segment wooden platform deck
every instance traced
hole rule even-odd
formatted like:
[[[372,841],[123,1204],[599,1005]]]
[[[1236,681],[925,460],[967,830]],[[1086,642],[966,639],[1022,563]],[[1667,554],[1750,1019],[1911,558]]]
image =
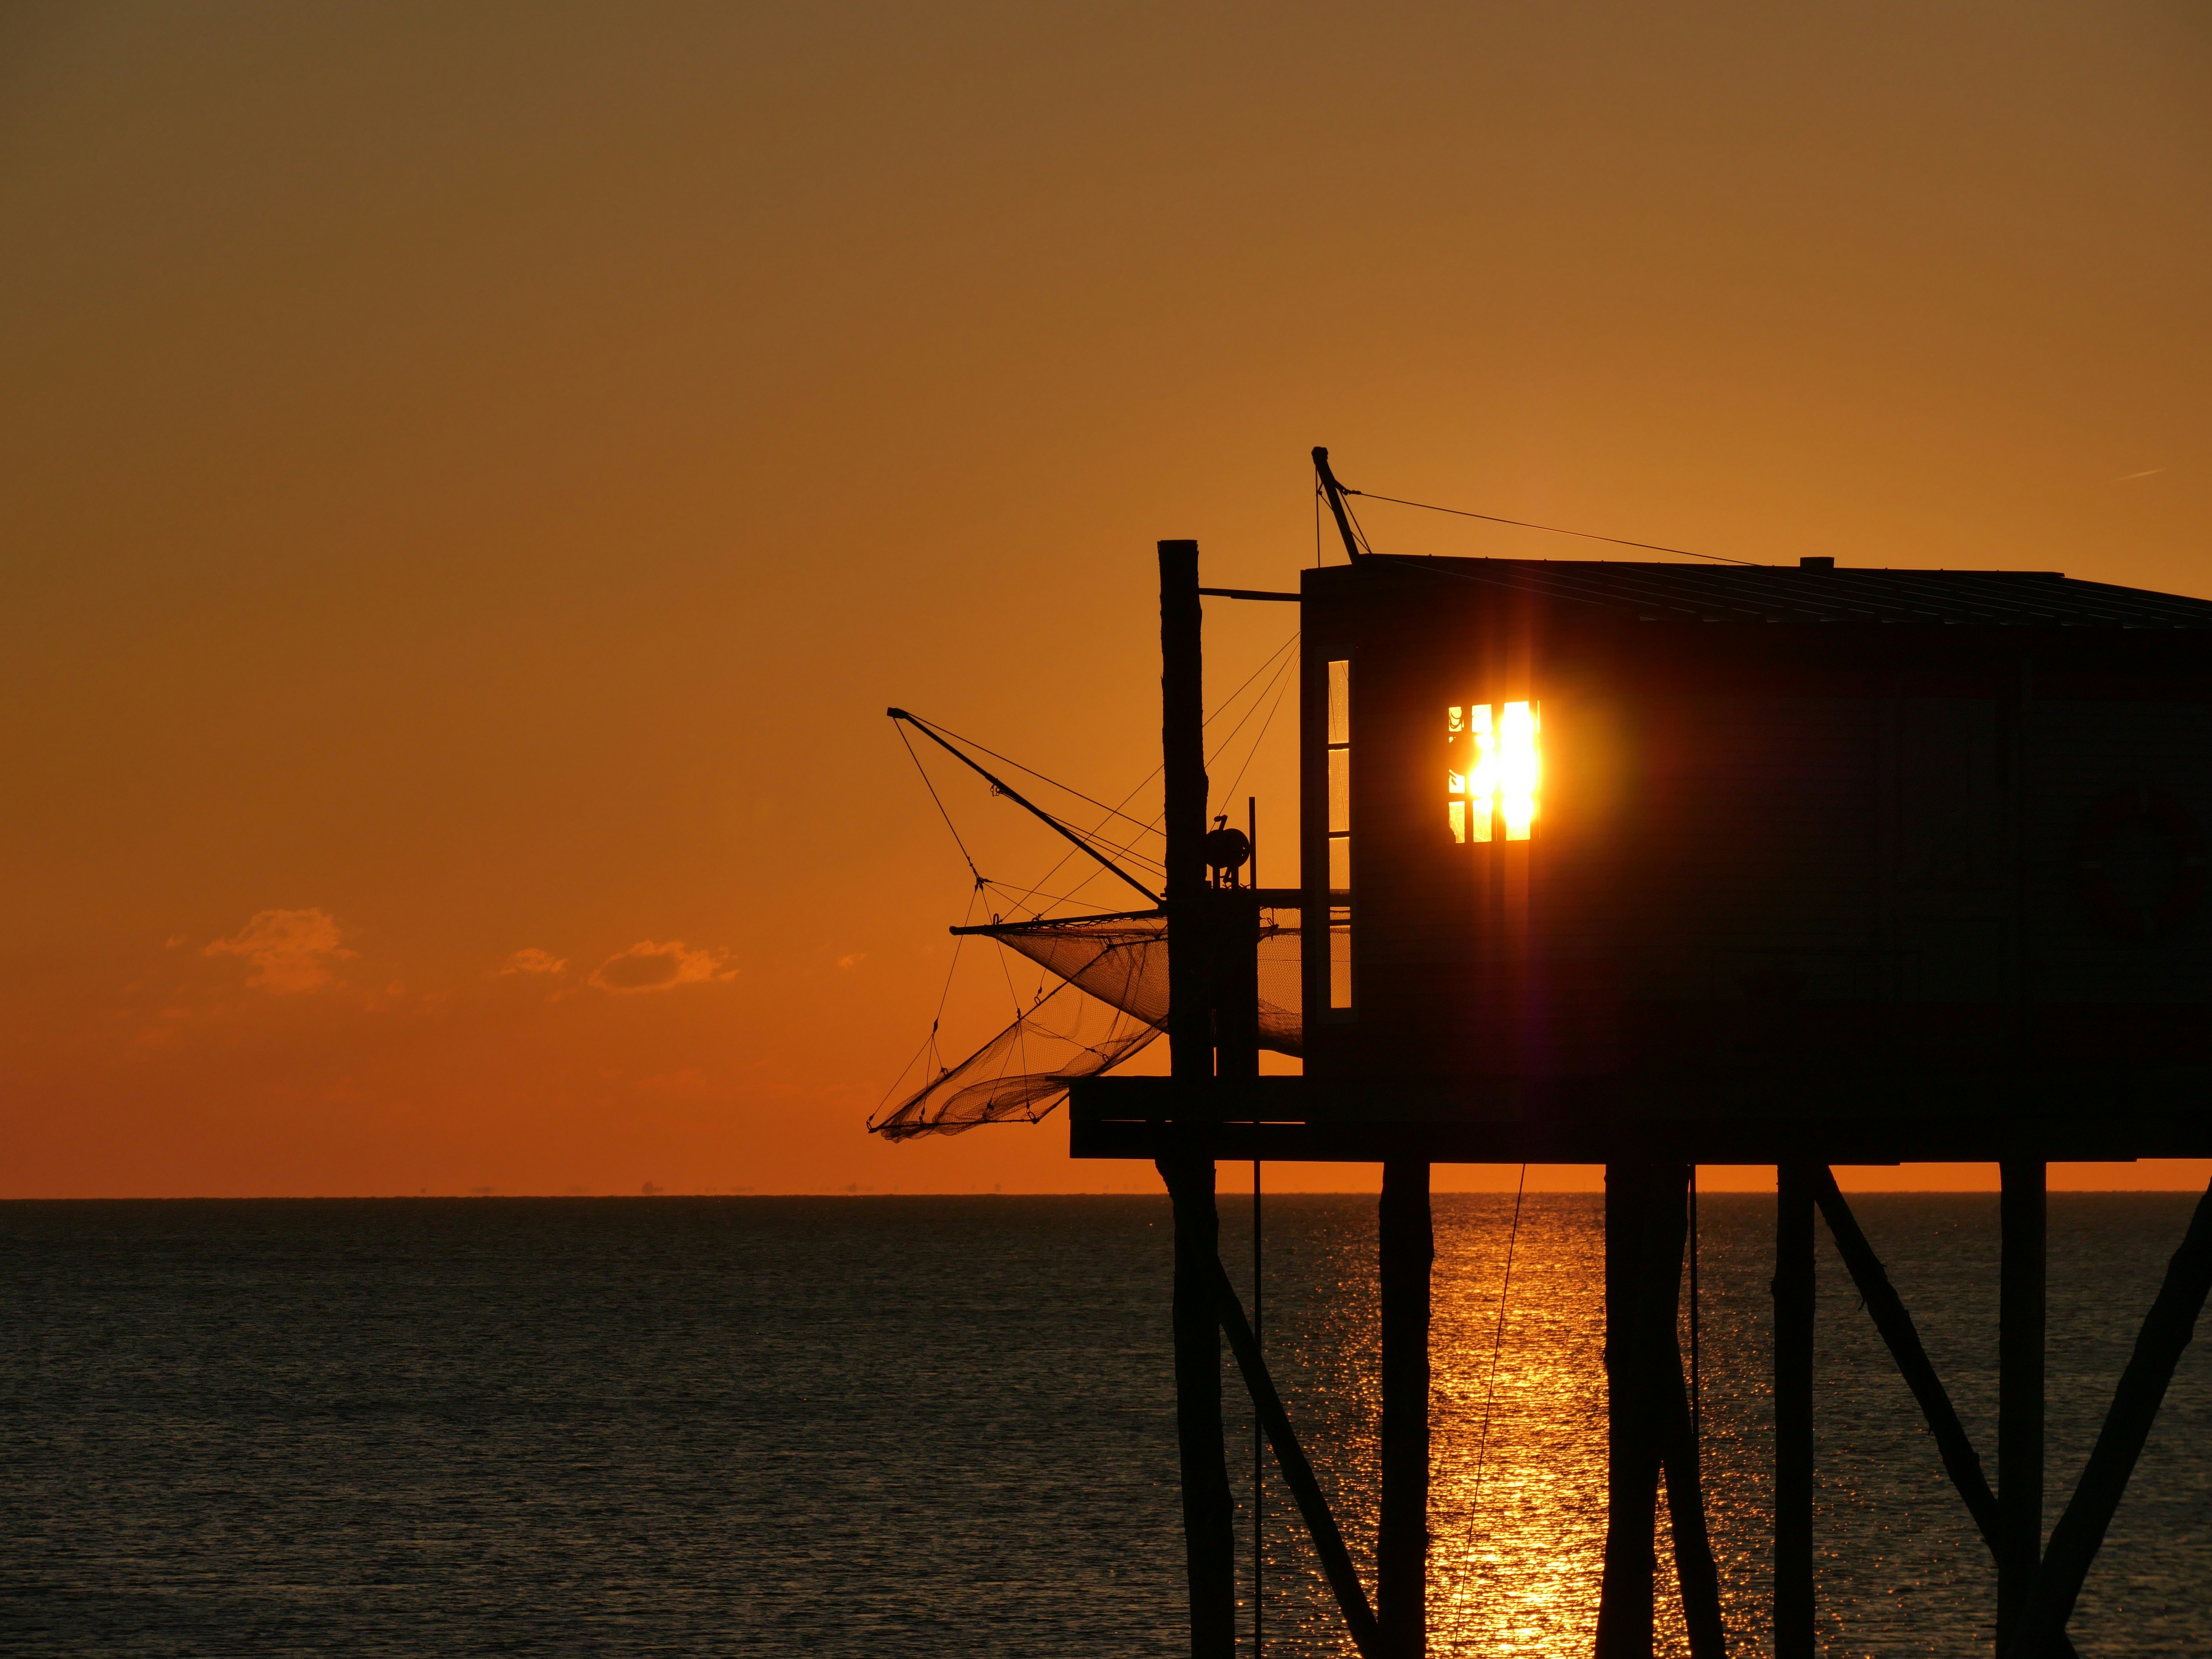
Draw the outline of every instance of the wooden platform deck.
[[[1168,1078],[1099,1078],[1074,1083],[1070,1097],[1071,1155],[1078,1158],[1156,1158],[1173,1152],[1237,1160],[1354,1162],[1413,1158],[1435,1163],[1606,1163],[1639,1158],[1696,1164],[2101,1161],[2212,1157],[2212,1066],[2172,1066],[2132,1072],[1842,1073],[1777,1079],[1738,1074],[1638,1079],[1447,1080],[1335,1083],[1296,1077],[1191,1083]]]

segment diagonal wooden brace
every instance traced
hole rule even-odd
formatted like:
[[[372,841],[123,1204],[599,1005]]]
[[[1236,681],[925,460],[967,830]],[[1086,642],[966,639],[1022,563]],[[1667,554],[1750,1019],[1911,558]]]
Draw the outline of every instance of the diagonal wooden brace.
[[[1656,1379],[1662,1409],[1662,1455],[1682,1609],[1692,1659],[1724,1659],[1726,1646],[1717,1565],[1711,1548],[1702,1487],[1698,1444],[1690,1413],[1679,1344],[1670,1331],[1660,1362],[1665,1372]]]
[[[1816,1166],[1813,1174],[1814,1196],[1851,1278],[1935,1437],[1942,1462],[1985,1543],[1995,1554],[1999,1544],[1999,1506],[1978,1455],[1917,1335],[1914,1323],[1839,1190],[1828,1166]],[[2073,1649],[2062,1632],[2054,1652],[2063,1659],[2073,1659]]]
[[[1217,1261],[1216,1267],[1221,1322],[1285,1478],[1298,1505],[1353,1641],[1363,1659],[1378,1659],[1382,1650],[1380,1627],[1313,1470],[1300,1445],[1231,1281]]]
[[[2108,1415],[2073,1497],[2051,1535],[2025,1614],[2007,1651],[2006,1659],[2042,1659],[2062,1651],[2065,1626],[2183,1352],[2193,1336],[2194,1326],[2212,1289],[2212,1187],[2208,1187],[2141,1330],[2133,1353],[2118,1386]]]

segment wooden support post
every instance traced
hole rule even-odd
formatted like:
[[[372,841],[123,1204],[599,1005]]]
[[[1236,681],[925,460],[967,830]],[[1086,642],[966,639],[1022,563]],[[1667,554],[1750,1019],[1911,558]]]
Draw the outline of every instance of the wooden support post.
[[[2001,1253],[1998,1433],[1998,1573],[1997,1651],[2005,1652],[2032,1595],[2042,1555],[2046,1228],[2045,1165],[2035,1161],[2007,1161],[2001,1164]]]
[[[1222,1421],[1218,1279],[1220,1271],[1214,1165],[1210,1157],[1186,1150],[1159,1159],[1158,1167],[1173,1200],[1175,1244],[1174,1337],[1178,1431],[1193,1659],[1233,1659],[1236,1637],[1233,1516]],[[1160,573],[1166,905],[1171,940],[1169,1022],[1171,1075],[1187,1090],[1210,1088],[1213,1072],[1210,954],[1203,845],[1206,796],[1203,734],[1201,618],[1196,542],[1162,540],[1158,548]]]
[[[1778,1168],[1774,1334],[1775,1520],[1774,1652],[1777,1659],[1812,1659],[1816,1647],[1813,1511],[1814,1492],[1813,1395],[1815,1275],[1814,1253],[1814,1181],[1808,1165],[1785,1163]]]
[[[1165,895],[1171,943],[1168,1030],[1172,1076],[1194,1082],[1213,1075],[1211,1006],[1213,988],[1204,848],[1207,787],[1204,747],[1202,607],[1198,590],[1198,546],[1194,541],[1163,541],[1158,544],[1162,647],[1164,830],[1165,842]]]
[[[2161,1401],[2212,1288],[2212,1188],[2207,1188],[2149,1312],[2073,1498],[2055,1528],[2036,1583],[2006,1659],[2045,1659],[2063,1650],[2057,1646],[2087,1575],[2153,1425]]]
[[[1426,1582],[1429,1510],[1431,1275],[1434,1253],[1428,1163],[1416,1160],[1385,1160],[1378,1218],[1382,1352],[1381,1500],[1376,1552],[1377,1607],[1384,1652],[1394,1659],[1420,1659],[1426,1652]]]
[[[1655,1510],[1661,1461],[1642,1327],[1650,1294],[1650,1212],[1654,1183],[1646,1161],[1609,1163],[1606,1176],[1606,1362],[1607,1372],[1607,1528],[1595,1641],[1597,1659],[1650,1659],[1654,1640]]]
[[[1378,1625],[1319,1483],[1296,1435],[1231,1281],[1223,1269],[1218,1281],[1222,1320],[1262,1425],[1308,1529],[1355,1645],[1364,1659],[1380,1659],[1382,1651]]]
[[[1687,1224],[1691,1170],[1686,1164],[1668,1164],[1656,1169],[1647,1213],[1646,1294],[1638,1322],[1641,1352],[1638,1362],[1651,1402],[1653,1425],[1664,1474],[1678,1583],[1692,1659],[1721,1659],[1726,1650],[1717,1571],[1704,1504],[1699,1449],[1683,1370],[1678,1323]]]
[[[1201,1158],[1174,1157],[1158,1161],[1172,1200],[1175,1230],[1174,1340],[1178,1434],[1193,1659],[1233,1659],[1236,1646],[1233,1515],[1222,1418],[1218,1279],[1221,1275],[1213,1162]]]
[[[1687,1218],[1688,1165],[1626,1163],[1607,1166],[1608,1530],[1596,1644],[1600,1659],[1647,1659],[1654,1645],[1656,1553],[1653,1534],[1657,1480],[1664,1471],[1678,1576],[1693,1659],[1718,1659],[1724,1650],[1717,1575],[1705,1515],[1698,1449],[1682,1369],[1678,1321]]]

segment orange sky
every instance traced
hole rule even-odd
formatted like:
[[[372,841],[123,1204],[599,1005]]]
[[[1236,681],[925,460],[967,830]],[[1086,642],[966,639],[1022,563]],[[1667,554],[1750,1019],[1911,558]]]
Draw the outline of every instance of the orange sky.
[[[2212,21],[2194,5],[1142,7],[282,4],[0,11],[0,757],[9,785],[0,823],[0,1195],[1152,1188],[1149,1169],[1067,1163],[1060,1124],[884,1147],[860,1128],[929,1025],[969,878],[880,711],[900,702],[1114,799],[1157,758],[1154,539],[1196,535],[1215,581],[1288,586],[1314,547],[1305,450],[1326,441],[1352,484],[1747,558],[2021,567],[2212,594]],[[948,797],[991,874],[1031,875],[1055,854],[975,787]],[[1373,507],[1368,528],[1392,550],[1547,554],[1558,546]],[[1288,632],[1284,612],[1209,616],[1213,684],[1240,678]],[[1291,832],[1286,721],[1252,768],[1269,847]],[[1003,982],[957,988],[949,1041],[1004,1020]],[[2142,1186],[2203,1176],[2149,1168],[2061,1176]]]

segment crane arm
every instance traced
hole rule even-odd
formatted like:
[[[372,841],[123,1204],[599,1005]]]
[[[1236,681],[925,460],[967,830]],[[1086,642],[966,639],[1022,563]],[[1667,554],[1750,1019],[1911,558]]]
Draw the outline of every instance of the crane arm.
[[[1164,903],[1162,896],[1143,884],[1055,817],[1033,804],[935,732],[926,722],[905,710],[894,707],[886,710],[888,717],[908,725],[988,781],[995,792],[1024,808],[1157,906]]]

